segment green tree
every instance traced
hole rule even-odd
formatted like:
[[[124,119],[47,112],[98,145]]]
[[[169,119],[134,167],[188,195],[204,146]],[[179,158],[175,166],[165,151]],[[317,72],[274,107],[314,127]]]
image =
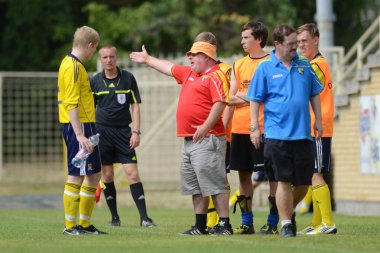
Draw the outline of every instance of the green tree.
[[[73,24],[70,9],[65,0],[57,0],[53,1],[45,0],[36,0],[32,1],[26,0],[10,0],[8,4],[5,20],[5,27],[2,35],[0,55],[1,59],[7,59],[0,62],[0,69],[5,70],[56,70],[59,63],[58,57],[62,57],[67,48],[66,42],[68,37],[72,37],[73,29]]]

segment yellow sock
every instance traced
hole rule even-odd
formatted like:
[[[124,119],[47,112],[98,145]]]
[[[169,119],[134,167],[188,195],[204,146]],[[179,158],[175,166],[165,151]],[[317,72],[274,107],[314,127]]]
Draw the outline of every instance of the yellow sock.
[[[207,227],[213,228],[211,227],[213,227],[218,223],[219,217],[215,208],[214,204],[212,200],[212,199],[211,195],[209,198],[209,202],[207,214]]]
[[[309,205],[311,204],[312,200],[312,187],[310,187],[309,186],[308,191],[302,201]]]
[[[322,218],[322,222],[323,222],[329,226],[335,225],[334,224],[332,214],[331,202],[331,198],[329,188],[327,184],[323,184],[325,185],[318,185],[313,187],[313,191],[317,202],[318,203]]]
[[[322,220],[320,208],[317,201],[317,197],[315,196],[315,192],[313,188],[312,191],[313,213],[311,226],[316,227],[321,224]],[[310,188],[312,188],[311,186]]]
[[[237,198],[240,194],[240,190],[238,190],[240,189],[236,190],[234,194],[230,197],[229,202],[229,207],[230,207],[234,206],[237,200]]]
[[[68,182],[66,182],[64,189],[63,199],[63,203],[65,215],[65,226],[67,229],[71,229],[72,227],[76,226],[76,222],[78,213],[79,205],[79,198],[80,200],[79,194],[81,185],[76,183]]]
[[[308,212],[309,210],[310,205],[312,201],[312,191],[311,187],[309,187],[307,192],[303,199],[300,203],[300,208],[299,210],[300,214],[304,214]]]
[[[80,200],[79,209],[80,215],[79,224],[84,227],[89,227],[91,224],[90,220],[95,203],[95,197],[96,187],[94,187],[82,184],[82,186],[80,190]]]

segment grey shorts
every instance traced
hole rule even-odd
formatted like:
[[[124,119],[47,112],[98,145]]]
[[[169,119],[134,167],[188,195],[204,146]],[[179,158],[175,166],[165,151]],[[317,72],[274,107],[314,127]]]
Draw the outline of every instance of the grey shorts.
[[[215,135],[211,135],[206,138],[200,143],[193,143],[192,138],[185,138],[182,149],[182,155],[180,171],[181,181],[181,190],[183,195],[195,195],[200,194],[205,197],[222,193],[227,193],[227,186],[225,164],[226,142],[226,137],[224,136],[216,137]]]

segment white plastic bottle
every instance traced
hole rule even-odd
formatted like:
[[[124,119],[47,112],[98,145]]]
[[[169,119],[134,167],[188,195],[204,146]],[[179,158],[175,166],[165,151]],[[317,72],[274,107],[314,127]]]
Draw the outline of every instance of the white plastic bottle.
[[[71,162],[76,168],[80,168],[85,161],[91,153],[82,148],[78,152],[72,160]],[[92,143],[94,147],[98,145],[99,141],[99,133],[96,134],[89,137],[90,142]]]

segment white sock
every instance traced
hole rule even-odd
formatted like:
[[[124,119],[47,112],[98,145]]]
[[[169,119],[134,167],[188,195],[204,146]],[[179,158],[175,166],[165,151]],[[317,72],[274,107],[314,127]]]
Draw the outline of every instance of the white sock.
[[[291,224],[291,220],[282,220],[281,223],[282,227],[283,227],[288,224]]]

